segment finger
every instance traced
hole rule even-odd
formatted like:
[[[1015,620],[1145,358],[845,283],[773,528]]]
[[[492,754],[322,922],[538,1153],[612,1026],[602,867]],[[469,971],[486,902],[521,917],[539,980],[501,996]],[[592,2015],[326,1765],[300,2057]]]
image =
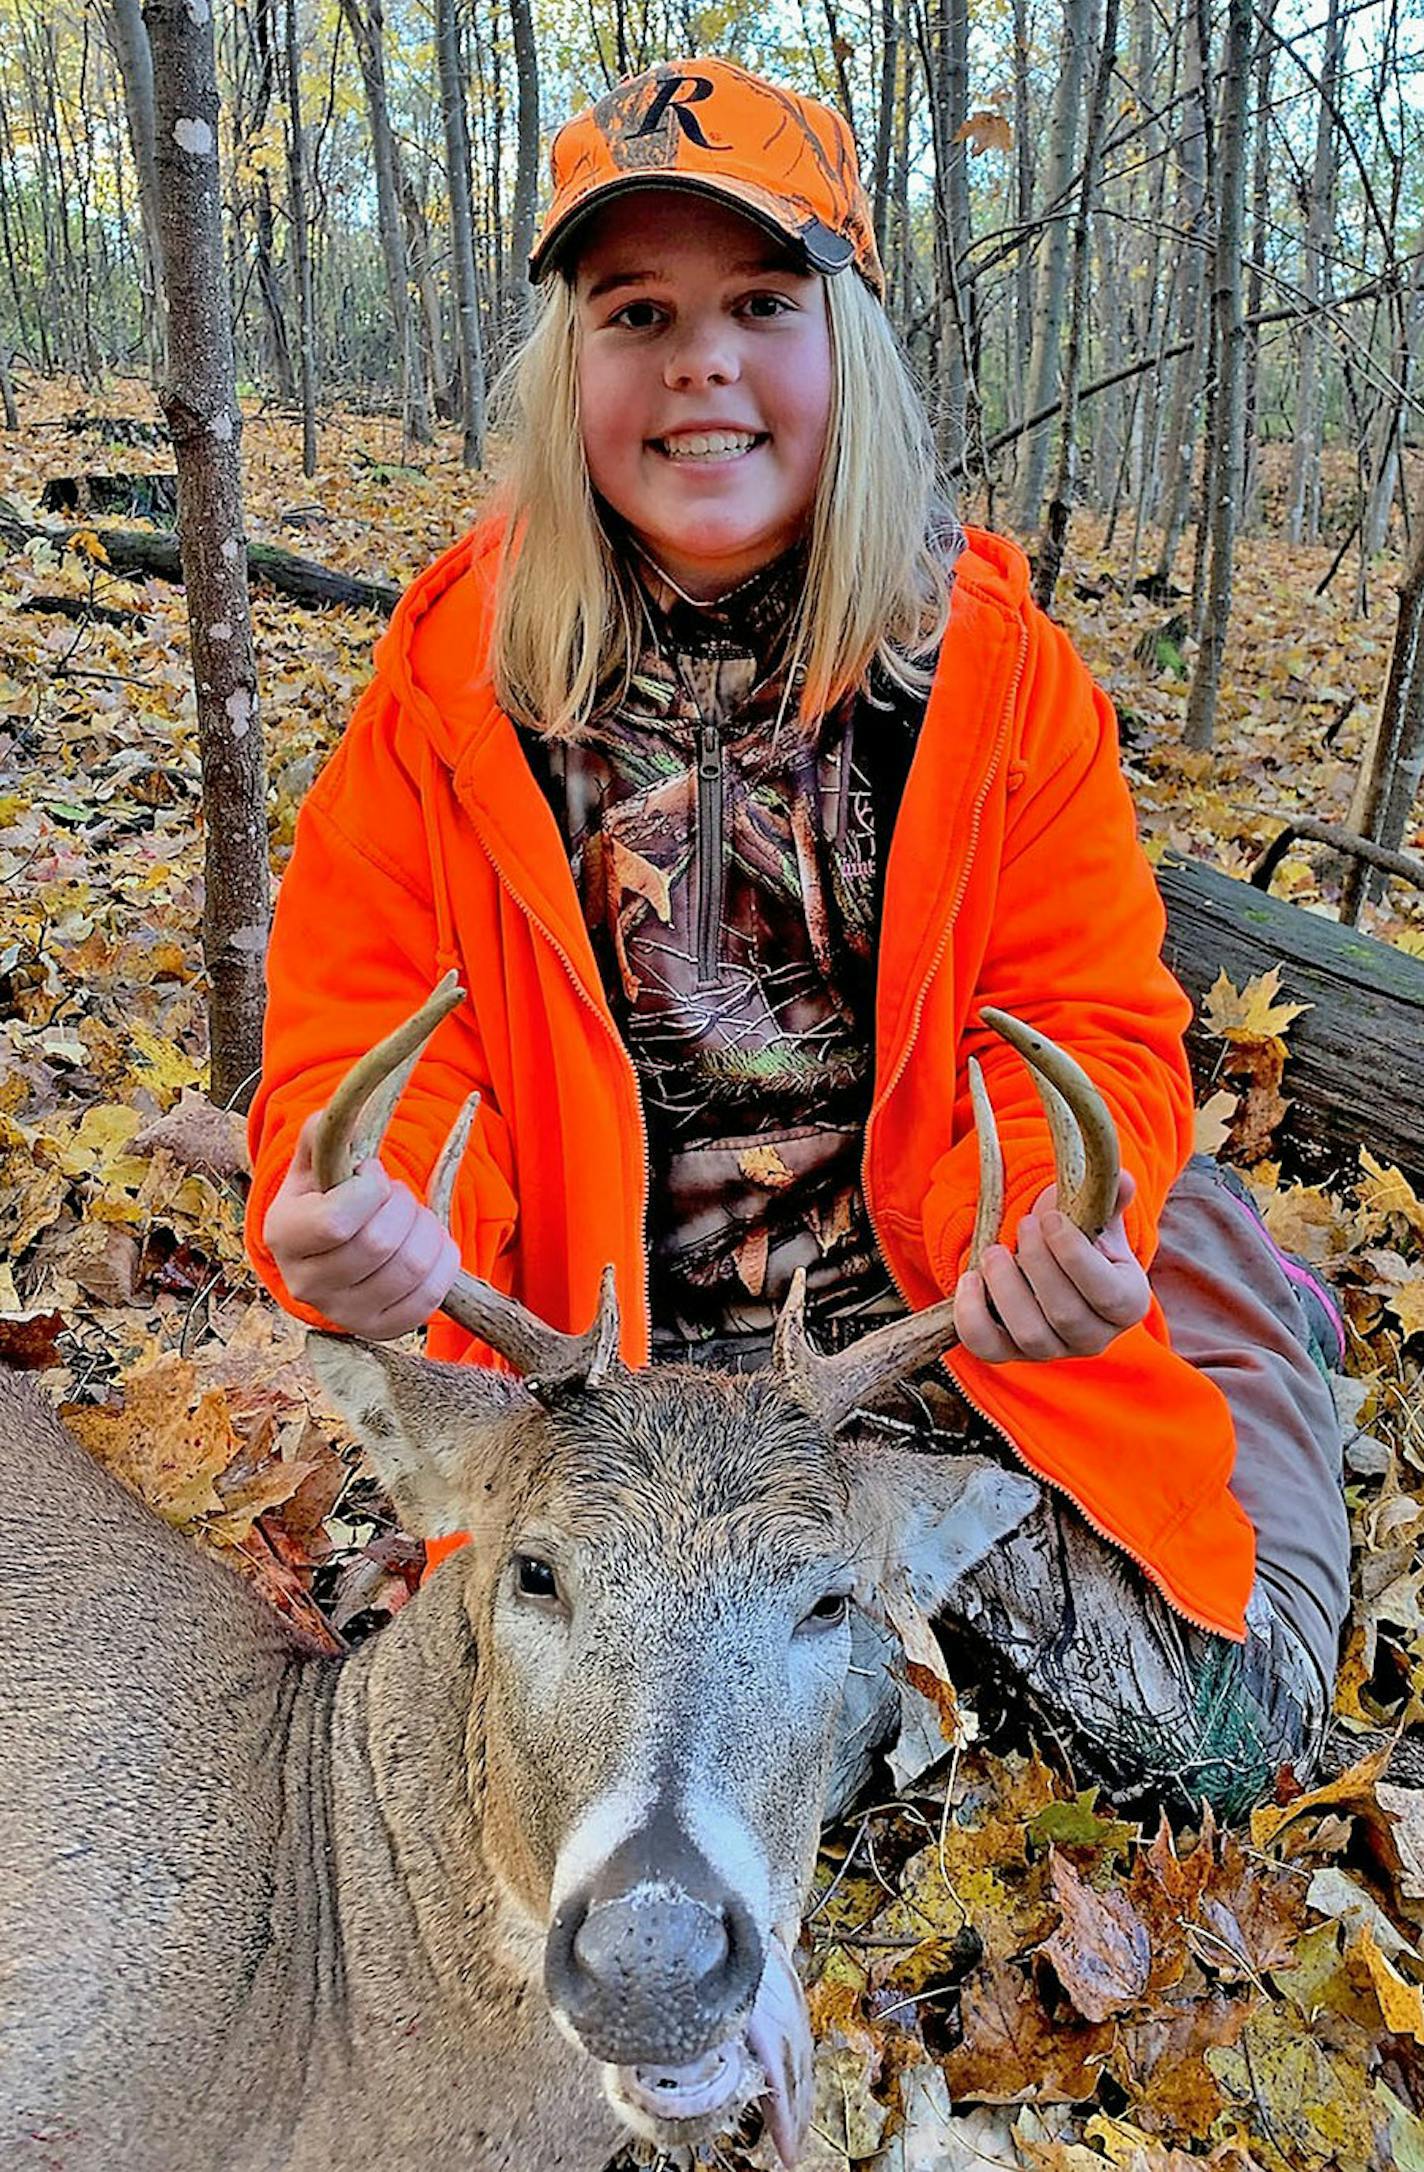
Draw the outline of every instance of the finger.
[[[288,1173],[288,1180],[300,1183],[303,1189],[314,1188],[314,1151],[316,1134],[324,1111],[313,1111],[303,1123],[298,1135]]]
[[[1065,1220],[1051,1209],[1042,1216],[1027,1217],[1018,1231],[1015,1258],[1046,1321],[1067,1348],[1080,1355],[1103,1348],[1118,1330],[1097,1310],[1091,1294],[1085,1291],[1072,1271],[1072,1263],[1060,1260],[1049,1238],[1050,1223]],[[1085,1243],[1086,1256],[1108,1277],[1115,1272]],[[1065,1223],[1075,1237],[1082,1235]]]
[[[1151,1298],[1147,1278],[1129,1245],[1120,1219],[1114,1223],[1095,1246],[1057,1210],[1048,1210],[1040,1220],[1040,1253],[1035,1253],[1035,1265],[1046,1256],[1080,1298],[1086,1313],[1109,1325],[1115,1333],[1143,1318]],[[1070,1318],[1066,1302],[1049,1303],[1050,1269],[1040,1266],[1038,1274],[1026,1260],[1026,1269],[1049,1317],[1062,1326]]]
[[[1013,1255],[1002,1244],[989,1247],[981,1264],[988,1295],[999,1318],[1021,1357],[1041,1361],[1073,1354],[1044,1315],[1033,1290]]]
[[[377,1314],[366,1331],[376,1340],[391,1339],[427,1322],[440,1308],[460,1267],[460,1254],[455,1242],[442,1231],[436,1258],[428,1270],[405,1297]]]
[[[388,1195],[342,1248],[338,1268],[347,1286],[355,1290],[391,1265],[411,1240],[419,1218],[426,1212],[406,1185],[391,1182]]]
[[[339,1185],[324,1194],[314,1189],[301,1199],[301,1209],[296,1236],[302,1257],[318,1259],[357,1240],[383,1209],[400,1192],[404,1191],[374,1158]]]
[[[991,1363],[1009,1362],[1020,1355],[1001,1323],[995,1319],[989,1307],[982,1274],[971,1270],[961,1277],[954,1292],[954,1320],[961,1344],[971,1355]]]

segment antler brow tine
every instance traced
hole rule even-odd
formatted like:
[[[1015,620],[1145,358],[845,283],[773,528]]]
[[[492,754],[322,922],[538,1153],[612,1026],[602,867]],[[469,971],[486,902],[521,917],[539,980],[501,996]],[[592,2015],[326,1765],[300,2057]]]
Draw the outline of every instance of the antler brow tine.
[[[612,1267],[603,1270],[594,1322],[579,1336],[553,1327],[515,1299],[461,1268],[440,1309],[505,1357],[535,1394],[547,1395],[569,1386],[595,1386],[618,1360],[619,1319]],[[314,1173],[322,1190],[334,1189],[376,1152],[395,1107],[433,1033],[465,998],[453,969],[446,974],[422,1006],[353,1065],[336,1089],[318,1124],[313,1153]],[[438,1155],[428,1184],[428,1204],[448,1230],[455,1180],[480,1100],[477,1091],[466,1099]]]
[[[804,1325],[805,1281],[799,1270],[775,1327],[773,1367],[832,1432],[855,1409],[953,1347],[958,1340],[952,1297],[884,1325],[843,1351],[827,1356],[812,1349]],[[980,1012],[985,1023],[1016,1049],[1029,1067],[1049,1124],[1059,1198],[1065,1212],[1091,1239],[1100,1234],[1114,1210],[1119,1178],[1119,1148],[1111,1114],[1098,1089],[1076,1061],[1044,1035],[1009,1014],[987,1006]],[[980,1193],[969,1259],[972,1268],[998,1235],[1003,1213],[1004,1169],[994,1116],[978,1063],[971,1057],[968,1070],[979,1147]]]

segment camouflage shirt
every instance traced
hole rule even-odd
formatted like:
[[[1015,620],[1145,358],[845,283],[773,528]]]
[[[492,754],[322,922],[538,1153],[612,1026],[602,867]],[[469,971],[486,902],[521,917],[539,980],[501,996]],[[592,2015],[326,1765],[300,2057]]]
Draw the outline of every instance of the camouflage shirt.
[[[648,1131],[650,1291],[655,1349],[662,1356],[717,1342],[719,1363],[755,1362],[797,1265],[807,1269],[810,1312],[825,1346],[853,1338],[868,1314],[901,1309],[871,1231],[861,1192],[862,1137],[871,1099],[876,942],[885,855],[921,712],[901,695],[885,707],[852,697],[826,716],[814,744],[801,731],[784,663],[784,634],[805,567],[795,552],[709,607],[635,583],[646,635],[627,694],[573,746],[538,740],[531,752],[562,832],[608,998],[639,1078]]]

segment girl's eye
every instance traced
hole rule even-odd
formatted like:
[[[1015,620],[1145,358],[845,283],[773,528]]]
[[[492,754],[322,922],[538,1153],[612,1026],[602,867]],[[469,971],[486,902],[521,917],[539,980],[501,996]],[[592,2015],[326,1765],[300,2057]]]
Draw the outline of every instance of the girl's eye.
[[[629,302],[614,313],[608,321],[612,324],[636,331],[652,328],[658,320],[659,314],[656,305],[649,300]]]
[[[761,293],[749,297],[745,305],[746,312],[755,317],[769,318],[789,313],[794,305],[784,296],[773,293]]]
[[[521,1595],[546,1599],[555,1599],[559,1596],[554,1572],[550,1564],[536,1557],[520,1556],[517,1560],[517,1588]]]

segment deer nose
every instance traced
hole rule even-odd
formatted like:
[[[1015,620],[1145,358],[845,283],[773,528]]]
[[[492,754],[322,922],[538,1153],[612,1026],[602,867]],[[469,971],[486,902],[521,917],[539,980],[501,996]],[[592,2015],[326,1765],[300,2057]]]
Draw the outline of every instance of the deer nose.
[[[729,1895],[718,1906],[662,1881],[649,1881],[623,1893],[559,1911],[545,1952],[548,1994],[594,2057],[621,2065],[681,2066],[723,2041],[754,1998],[764,1962],[763,1944],[748,1910]]]

